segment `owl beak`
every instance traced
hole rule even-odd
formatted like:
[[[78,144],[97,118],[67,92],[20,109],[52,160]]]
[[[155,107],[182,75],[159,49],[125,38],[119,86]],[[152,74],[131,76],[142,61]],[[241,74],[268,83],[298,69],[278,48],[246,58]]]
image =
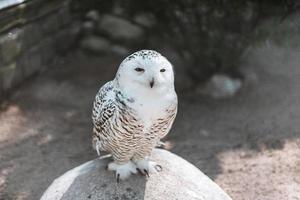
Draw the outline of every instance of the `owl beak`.
[[[154,78],[152,78],[152,80],[150,82],[150,87],[153,88],[154,84]]]

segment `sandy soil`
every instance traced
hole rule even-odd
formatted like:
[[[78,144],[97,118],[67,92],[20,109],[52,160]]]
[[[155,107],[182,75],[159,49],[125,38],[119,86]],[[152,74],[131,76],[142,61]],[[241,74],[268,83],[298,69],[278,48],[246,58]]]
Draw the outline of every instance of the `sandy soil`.
[[[236,200],[295,200],[300,199],[300,69],[300,50],[292,50],[282,49],[270,46],[266,46],[251,51],[244,63],[246,69],[256,73],[258,77],[253,77],[239,94],[233,98],[222,100],[217,100],[191,93],[178,87],[179,101],[179,112],[174,126],[167,139],[175,142],[175,146],[172,150],[198,167],[215,181]],[[0,125],[0,199],[11,200],[38,199],[42,193],[53,180],[67,170],[96,157],[95,153],[91,147],[91,132],[92,126],[90,117],[93,98],[98,89],[103,83],[112,78],[120,59],[103,57],[95,58],[85,57],[78,54],[74,54],[61,63],[57,64],[33,80],[28,82],[14,92],[11,98],[1,104]]]

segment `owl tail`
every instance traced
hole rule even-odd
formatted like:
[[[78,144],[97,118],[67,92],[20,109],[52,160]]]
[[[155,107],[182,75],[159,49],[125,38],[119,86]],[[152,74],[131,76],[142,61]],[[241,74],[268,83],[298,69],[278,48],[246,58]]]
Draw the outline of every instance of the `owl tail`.
[[[102,159],[104,159],[109,158],[113,156],[110,154],[105,154],[107,155],[99,156],[100,161]]]
[[[162,148],[167,150],[171,150],[175,145],[175,143],[171,141],[166,141],[164,142],[160,141],[157,143],[157,147]]]
[[[98,139],[94,144],[94,146],[93,144],[95,151],[96,149],[97,154],[99,157],[99,159],[103,159],[112,157],[112,155],[110,154],[108,154],[101,156],[100,151],[101,147],[100,146],[100,142]]]
[[[96,136],[98,135],[94,134],[93,137],[92,141],[93,147],[96,151],[98,156],[100,156],[100,152],[101,146],[100,139]]]
[[[100,158],[100,147],[99,142],[97,142],[95,148],[97,152],[97,154]]]

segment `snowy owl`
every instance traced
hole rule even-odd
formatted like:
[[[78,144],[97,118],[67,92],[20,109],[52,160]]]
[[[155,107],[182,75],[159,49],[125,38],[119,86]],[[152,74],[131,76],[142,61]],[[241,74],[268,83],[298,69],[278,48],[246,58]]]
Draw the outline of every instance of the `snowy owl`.
[[[109,163],[107,169],[116,172],[117,181],[125,179],[132,173],[139,172],[147,176],[151,173],[162,170],[161,166],[149,160],[152,150],[161,143],[160,141],[170,130],[177,112],[177,96],[174,87],[174,75],[173,68],[170,62],[158,52],[151,50],[142,50],[136,52],[124,59],[120,65],[114,80],[108,82],[100,88],[95,98],[92,116],[94,128],[93,131],[93,146],[99,155],[99,151],[105,151],[110,153],[113,158],[113,162]]]

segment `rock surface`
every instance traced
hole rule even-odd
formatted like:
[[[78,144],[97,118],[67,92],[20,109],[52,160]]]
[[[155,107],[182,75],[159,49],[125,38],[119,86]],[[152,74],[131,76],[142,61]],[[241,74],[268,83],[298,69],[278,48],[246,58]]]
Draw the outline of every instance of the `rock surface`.
[[[49,188],[45,192],[40,200],[64,200],[87,199],[96,200],[123,199],[138,200],[142,199],[149,200],[171,200],[175,199],[202,200],[229,200],[231,199],[221,188],[194,166],[183,159],[167,151],[158,149],[153,151],[152,159],[159,163],[163,167],[163,171],[152,175],[147,179],[138,175],[133,175],[127,180],[116,183],[115,177],[113,173],[105,170],[106,165],[109,161],[108,159],[104,160],[95,159],[77,167],[67,172],[63,175],[55,180]]]
[[[102,37],[96,36],[90,36],[83,39],[80,44],[80,47],[85,50],[95,53],[101,53],[108,52],[111,46],[110,42],[106,39]]]
[[[86,19],[88,19],[96,22],[99,21],[100,17],[99,12],[96,10],[90,10],[86,15]]]
[[[104,15],[101,19],[101,20],[97,28],[99,32],[104,32],[108,35],[113,39],[120,40],[127,40],[138,41],[142,36],[144,32],[141,28],[122,18],[110,15]]]
[[[197,92],[210,96],[217,99],[220,98],[225,98],[234,96],[240,89],[242,87],[242,83],[241,80],[232,78],[226,75],[221,74],[217,74],[213,76],[212,76],[210,80],[205,84],[203,88],[200,88]]]

